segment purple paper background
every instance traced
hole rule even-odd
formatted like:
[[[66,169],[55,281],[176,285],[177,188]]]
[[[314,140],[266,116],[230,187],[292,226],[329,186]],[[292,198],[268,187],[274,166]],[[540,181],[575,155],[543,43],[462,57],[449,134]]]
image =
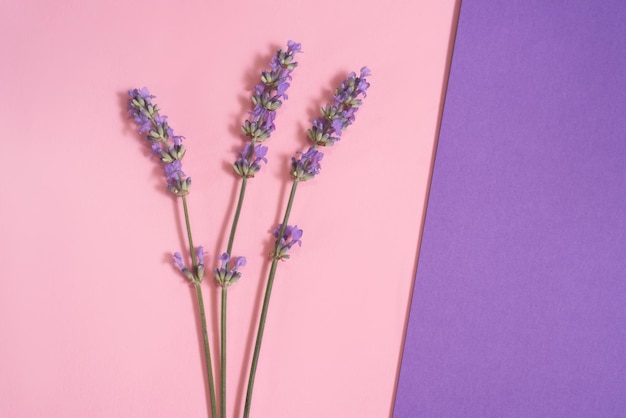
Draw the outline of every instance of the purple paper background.
[[[626,75],[626,3],[622,1],[493,1],[465,1],[462,5],[434,170],[393,417],[626,417]]]

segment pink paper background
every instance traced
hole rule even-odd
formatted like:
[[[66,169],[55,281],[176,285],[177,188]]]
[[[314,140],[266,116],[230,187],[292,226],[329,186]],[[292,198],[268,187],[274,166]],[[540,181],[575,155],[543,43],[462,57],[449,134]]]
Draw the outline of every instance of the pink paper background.
[[[276,132],[270,141],[269,165],[250,184],[233,253],[249,257],[244,277],[229,293],[228,416],[240,416],[259,306],[267,274],[269,233],[283,212],[287,195],[286,168],[293,151],[307,147],[304,132],[335,86],[349,72],[368,64],[372,71],[370,95],[341,142],[327,152],[320,177],[300,187],[290,219],[304,229],[304,245],[278,270],[255,387],[253,417],[382,417],[391,412],[440,108],[455,1],[391,2],[281,1],[216,3],[196,1],[46,2],[42,0],[0,3],[0,40],[4,64],[0,67],[0,114],[4,179],[0,184],[0,416],[23,417],[185,417],[206,416],[207,406],[193,290],[171,266],[171,253],[185,248],[181,208],[165,191],[161,171],[125,114],[126,90],[148,85],[177,133],[186,136],[185,171],[194,178],[190,206],[195,241],[209,251],[209,266],[225,248],[227,224],[238,184],[229,167],[242,143],[237,128],[249,109],[249,92],[274,51],[292,38],[304,45],[287,102],[279,112]],[[203,283],[207,307],[213,318],[218,314],[217,291],[210,277]],[[211,327],[213,354],[217,366],[217,325]]]

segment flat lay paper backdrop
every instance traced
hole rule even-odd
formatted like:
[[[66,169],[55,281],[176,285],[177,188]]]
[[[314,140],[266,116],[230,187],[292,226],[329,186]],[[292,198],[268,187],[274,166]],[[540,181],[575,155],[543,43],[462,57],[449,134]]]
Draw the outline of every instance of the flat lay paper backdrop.
[[[626,414],[626,171],[624,160],[626,153],[626,7],[623,1],[544,2],[542,1],[465,1],[461,6],[441,128],[437,149],[394,413],[394,417],[617,417]]]
[[[171,264],[171,253],[186,249],[182,208],[165,190],[162,170],[126,113],[127,89],[148,85],[176,133],[186,137],[187,154],[182,167],[194,180],[189,201],[195,243],[206,247],[208,268],[224,250],[237,183],[230,167],[243,143],[238,130],[250,107],[250,92],[274,52],[290,39],[303,43],[288,100],[278,114],[276,132],[269,141],[268,166],[250,184],[233,253],[249,258],[242,280],[229,291],[228,416],[241,416],[251,348],[267,273],[270,233],[281,217],[287,197],[289,156],[307,147],[305,131],[343,77],[367,64],[372,69],[371,88],[357,119],[337,145],[327,151],[319,178],[300,185],[290,220],[304,230],[303,247],[294,249],[290,261],[280,264],[272,298],[252,407],[253,417],[382,417],[391,413],[441,101],[455,7],[455,1],[389,2],[281,1],[107,1],[1,2],[0,118],[4,179],[0,184],[0,336],[0,417],[200,417],[208,415],[194,291]],[[218,294],[210,276],[203,283],[216,371]]]

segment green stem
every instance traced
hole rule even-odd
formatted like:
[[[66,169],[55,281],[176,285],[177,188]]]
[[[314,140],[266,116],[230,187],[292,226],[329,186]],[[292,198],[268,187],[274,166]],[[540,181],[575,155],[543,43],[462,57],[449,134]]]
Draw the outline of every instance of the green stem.
[[[217,413],[216,406],[217,406],[216,399],[212,366],[212,362],[209,343],[205,311],[200,283],[195,283],[199,309],[201,320],[204,344],[204,349],[205,353],[207,374],[209,383],[209,387],[211,403],[211,417],[217,417]]]
[[[220,351],[221,391],[220,397],[221,403],[221,417],[226,418],[226,373],[227,351],[226,347],[227,335],[227,287],[223,286],[221,294],[221,347]],[[244,199],[247,183],[247,178],[243,177],[242,180],[237,205],[232,224],[226,251],[229,256],[231,255],[234,240]]]
[[[226,251],[230,257],[233,245],[236,231],[241,211],[245,194],[247,182],[247,178],[243,178],[242,181],[238,201],[230,232],[229,239]]]
[[[221,312],[221,333],[222,331],[221,340],[221,417],[224,418],[226,417],[226,320],[227,308],[226,310],[227,302],[227,287],[222,287]]]
[[[211,357],[207,326],[206,317],[203,299],[200,283],[202,277],[198,277],[196,282],[194,283],[197,297],[203,336],[205,358],[209,388],[209,394],[211,402],[211,417],[216,418],[217,416],[215,391]],[[184,212],[187,234],[192,261],[194,275],[197,274],[197,268],[198,262],[191,232],[186,196],[181,197],[183,204]]]
[[[189,244],[189,247],[192,259],[192,264],[194,272],[197,266],[196,252],[193,243],[193,239],[192,237],[187,203],[186,196],[182,196],[181,199],[182,199],[185,219],[187,235]]]
[[[278,263],[278,258],[274,255],[270,270],[261,313],[252,362],[250,372],[248,383],[244,413],[244,418],[249,418],[251,403],[254,383],[258,362],[268,310],[272,290]],[[295,195],[298,181],[294,180],[291,190],[287,206],[279,234],[279,238],[283,235],[287,225]],[[279,239],[277,239],[275,247],[275,253],[278,251]]]

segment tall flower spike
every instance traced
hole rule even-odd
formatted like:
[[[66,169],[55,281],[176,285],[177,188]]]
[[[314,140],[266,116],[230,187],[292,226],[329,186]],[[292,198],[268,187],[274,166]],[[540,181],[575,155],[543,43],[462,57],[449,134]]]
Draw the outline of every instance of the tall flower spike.
[[[339,141],[342,133],[346,128],[354,122],[355,118],[355,114],[362,103],[362,98],[366,97],[366,92],[370,85],[367,81],[366,77],[372,74],[367,67],[362,67],[358,76],[353,72],[349,74],[347,79],[343,81],[332,97],[332,102],[321,108],[322,117],[314,120],[312,128],[307,131],[308,136],[315,146],[332,146],[335,142]]]
[[[148,133],[146,139],[151,142],[152,154],[160,157],[164,165],[164,169],[168,190],[180,197],[188,194],[191,180],[182,170],[181,160],[185,154],[185,149],[182,143],[184,137],[175,135],[167,120],[167,116],[161,115],[157,105],[152,103],[152,99],[156,97],[151,95],[147,88],[128,90],[130,98],[128,104],[129,113],[138,125],[140,134]]]
[[[241,127],[242,132],[252,145],[255,152],[251,152],[247,144],[234,166],[236,174],[244,178],[251,178],[261,169],[260,161],[267,162],[264,156],[268,150],[266,146],[261,157],[256,143],[264,141],[269,138],[275,129],[276,112],[281,106],[284,100],[288,100],[287,91],[290,86],[291,74],[298,64],[294,61],[295,55],[301,51],[301,44],[289,40],[287,50],[278,50],[270,62],[270,70],[262,70],[260,83],[255,86],[252,98],[253,108],[250,113],[251,118],[247,119]],[[245,165],[249,166],[256,165],[252,171],[241,169]],[[257,154],[255,161],[252,154]]]

